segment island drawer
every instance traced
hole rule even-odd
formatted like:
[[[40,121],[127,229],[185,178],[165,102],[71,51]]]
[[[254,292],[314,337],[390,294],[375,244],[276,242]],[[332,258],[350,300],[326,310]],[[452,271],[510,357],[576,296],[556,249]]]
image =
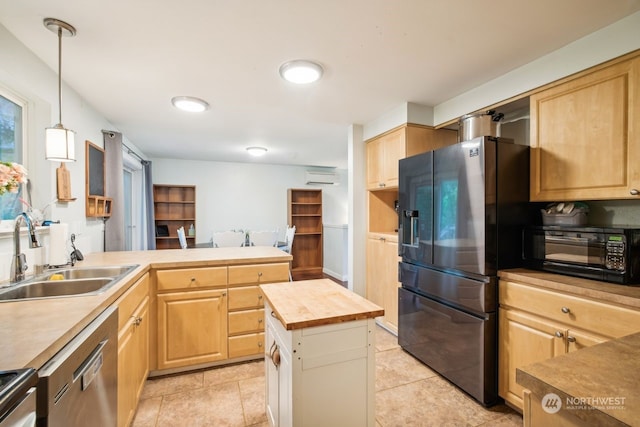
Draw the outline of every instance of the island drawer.
[[[179,289],[194,289],[210,287],[219,287],[226,286],[227,282],[227,267],[212,267],[208,268],[184,269],[178,269],[158,270],[156,273],[158,291],[174,290]]]
[[[640,331],[640,311],[564,293],[559,291],[543,289],[524,284],[501,280],[499,284],[500,305],[514,308],[551,319],[565,324],[570,327],[588,330],[609,337],[617,338]]]

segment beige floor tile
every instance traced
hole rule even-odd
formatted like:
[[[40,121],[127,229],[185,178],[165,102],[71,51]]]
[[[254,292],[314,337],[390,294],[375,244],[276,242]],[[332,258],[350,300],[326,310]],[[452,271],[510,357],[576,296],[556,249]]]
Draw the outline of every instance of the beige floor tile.
[[[397,337],[391,333],[380,326],[376,326],[376,351],[383,351],[392,349],[399,348]]]
[[[231,382],[169,395],[163,398],[158,418],[157,427],[173,427],[178,426],[201,427],[209,426],[224,427],[241,427],[245,426],[238,384]]]
[[[155,426],[162,400],[162,396],[158,396],[143,400],[140,401],[131,427],[153,427]]]
[[[203,379],[205,387],[206,386],[217,384],[262,376],[264,376],[265,372],[264,361],[262,360],[227,366],[213,368],[203,372],[204,376]]]
[[[148,379],[141,394],[141,399],[165,395],[172,393],[201,388],[203,385],[203,372],[193,372],[184,374]]]
[[[438,375],[425,365],[405,352],[401,348],[389,350],[375,353],[376,361],[376,391],[384,390],[435,376]]]
[[[493,426],[496,420],[500,420],[513,410],[501,405],[487,409],[473,400],[439,376],[436,376],[425,380],[382,391],[376,393],[376,418],[383,427],[402,426],[419,426],[423,427],[438,426],[478,426],[487,422],[486,426]]]
[[[476,427],[523,427],[523,417],[518,413],[513,411],[496,419],[482,424]]]
[[[239,387],[246,425],[253,425],[266,422],[267,420],[265,404],[265,377],[261,376],[239,381]]]

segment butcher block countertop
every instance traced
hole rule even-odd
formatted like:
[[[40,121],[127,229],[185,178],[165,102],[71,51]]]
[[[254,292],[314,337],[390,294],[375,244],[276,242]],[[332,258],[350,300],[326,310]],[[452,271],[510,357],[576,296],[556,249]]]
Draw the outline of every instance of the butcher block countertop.
[[[598,426],[618,426],[637,425],[640,419],[640,333],[630,335],[583,349],[518,369],[516,373],[516,381],[541,399],[548,393],[554,393],[560,397],[562,404],[561,411],[566,411],[591,425]]]
[[[500,280],[512,280],[517,282],[521,282],[550,290],[555,290],[574,294],[575,295],[591,298],[611,303],[625,305],[636,309],[640,309],[640,286],[632,286],[622,285],[587,279],[522,268],[517,269],[501,270],[498,273]]]
[[[5,370],[31,367],[38,369],[105,309],[112,304],[137,280],[152,269],[189,268],[260,263],[288,262],[292,259],[290,255],[276,248],[266,247],[242,247],[238,248],[213,248],[93,253],[85,255],[85,259],[76,264],[76,268],[86,267],[126,265],[138,264],[139,266],[102,294],[71,297],[4,302],[0,302],[0,370]]]
[[[329,279],[310,280],[259,285],[273,312],[287,330],[291,330],[332,324],[377,317],[384,315],[384,309]]]

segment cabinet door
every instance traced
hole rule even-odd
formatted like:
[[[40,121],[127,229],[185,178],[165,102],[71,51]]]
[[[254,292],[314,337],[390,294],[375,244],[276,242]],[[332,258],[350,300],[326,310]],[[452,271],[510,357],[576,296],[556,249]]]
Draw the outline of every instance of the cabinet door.
[[[384,307],[384,302],[383,279],[386,274],[386,264],[381,260],[384,260],[384,242],[378,237],[371,237],[367,239],[367,280],[366,285],[367,291],[366,295],[369,300],[378,305]]]
[[[632,194],[632,190],[640,190],[640,133],[635,129],[640,119],[640,58],[634,58],[592,72],[530,96],[531,136],[531,176],[530,199],[534,201],[583,200],[633,198],[640,197]]]
[[[499,308],[499,395],[512,405],[521,409],[523,408],[523,387],[516,383],[516,368],[548,359],[565,353],[565,340],[566,330],[557,324],[536,317],[523,314],[515,310],[507,310]]]
[[[175,293],[161,294],[157,295],[158,338],[158,369],[173,368],[222,360],[227,358],[227,301],[226,290],[211,290],[207,291],[191,291]]]
[[[366,146],[367,158],[367,189],[377,189],[382,186],[384,165],[383,162],[383,148],[381,139],[375,139],[368,142]]]
[[[265,340],[266,344],[265,351],[265,366],[266,396],[266,412],[268,420],[270,426],[279,426],[279,385],[278,368],[272,361],[271,354],[277,344],[275,340],[275,332],[273,326],[270,322],[267,322],[265,334]]]
[[[383,260],[386,265],[385,271],[384,290],[384,307],[385,313],[384,318],[386,322],[393,330],[397,331],[398,325],[398,288],[402,285],[398,280],[398,243],[387,239],[383,245]]]
[[[406,156],[406,131],[404,127],[387,135],[382,140],[383,148],[383,167],[382,182],[384,183],[384,187],[398,187],[399,177],[398,161]]]

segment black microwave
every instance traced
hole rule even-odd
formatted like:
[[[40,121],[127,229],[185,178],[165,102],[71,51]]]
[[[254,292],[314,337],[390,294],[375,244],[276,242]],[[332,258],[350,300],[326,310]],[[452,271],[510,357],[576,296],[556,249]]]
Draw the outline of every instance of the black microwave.
[[[557,226],[533,226],[524,228],[523,243],[523,258],[527,267],[563,274],[627,285],[640,284],[640,227],[593,227]]]

